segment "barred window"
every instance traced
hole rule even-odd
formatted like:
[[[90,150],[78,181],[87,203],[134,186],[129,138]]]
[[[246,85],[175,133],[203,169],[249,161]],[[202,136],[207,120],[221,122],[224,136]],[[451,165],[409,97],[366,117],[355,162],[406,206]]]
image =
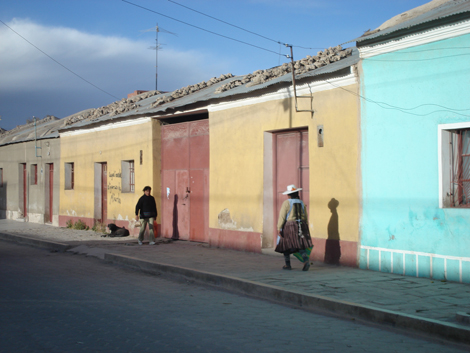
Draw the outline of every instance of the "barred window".
[[[450,129],[443,130],[442,137],[442,144],[441,148],[442,152],[442,178],[442,206],[454,208],[470,208],[470,127]]]
[[[65,163],[65,190],[73,190],[74,188],[74,163]]]
[[[135,175],[134,160],[129,160],[125,161],[122,161],[121,164],[121,188],[122,192],[127,193],[134,193],[135,189]]]

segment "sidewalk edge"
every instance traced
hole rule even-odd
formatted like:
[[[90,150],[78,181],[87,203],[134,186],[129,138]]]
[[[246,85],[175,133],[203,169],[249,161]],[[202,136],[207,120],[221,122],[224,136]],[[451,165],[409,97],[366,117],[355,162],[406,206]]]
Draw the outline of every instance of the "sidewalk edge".
[[[305,310],[312,309],[321,309],[344,315],[348,315],[368,321],[381,324],[385,323],[401,329],[410,329],[460,343],[470,344],[470,329],[459,325],[387,310],[340,300],[288,290],[274,286],[228,276],[171,265],[143,260],[128,256],[109,253],[105,253],[105,261],[111,262],[151,273],[162,273],[180,276],[242,294],[270,300],[283,304],[287,303],[292,306]]]
[[[50,241],[27,237],[22,235],[12,234],[2,232],[0,235],[0,240],[3,240],[36,247],[59,252],[64,252],[72,246],[67,244]]]

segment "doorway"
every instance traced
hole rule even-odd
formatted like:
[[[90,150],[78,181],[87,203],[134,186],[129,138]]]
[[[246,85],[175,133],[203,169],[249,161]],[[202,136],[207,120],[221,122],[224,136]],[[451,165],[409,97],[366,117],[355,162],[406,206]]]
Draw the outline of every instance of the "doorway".
[[[46,164],[45,183],[45,199],[46,203],[45,208],[45,222],[48,223],[53,223],[53,176],[54,168],[52,163],[48,164]]]
[[[107,224],[107,165],[106,161],[101,163],[95,163],[94,170],[95,173],[94,178],[94,219],[99,221],[103,224]]]
[[[162,126],[162,220],[161,235],[168,238],[201,242],[205,242],[208,234],[209,164],[209,121],[205,119]]]
[[[26,163],[23,163],[19,164],[19,184],[18,182],[19,188],[19,209],[22,215],[21,217],[26,218],[27,216],[27,174]]]
[[[277,223],[279,214],[282,204],[288,197],[282,193],[286,191],[288,185],[294,184],[298,188],[302,188],[299,195],[306,207],[308,213],[309,207],[309,159],[308,130],[304,129],[292,130],[285,132],[275,133],[273,137],[274,181],[274,201],[275,205],[274,210],[274,225],[275,234],[277,234]]]

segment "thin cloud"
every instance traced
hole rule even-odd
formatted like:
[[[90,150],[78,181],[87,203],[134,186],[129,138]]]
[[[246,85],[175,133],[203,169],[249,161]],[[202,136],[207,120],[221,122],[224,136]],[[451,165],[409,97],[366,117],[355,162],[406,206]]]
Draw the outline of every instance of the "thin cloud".
[[[134,40],[122,37],[86,33],[72,28],[44,26],[28,19],[14,19],[6,24],[37,47],[73,72],[107,92],[118,97],[124,97],[135,90],[155,90],[155,51],[149,49],[151,42],[142,39]],[[2,42],[0,49],[0,94],[12,97],[17,93],[16,102],[2,101],[0,112],[3,127],[9,119],[13,119],[12,113],[18,116],[42,115],[41,111],[31,112],[31,107],[26,110],[27,101],[36,102],[34,95],[41,96],[42,107],[36,105],[36,109],[46,109],[48,113],[61,117],[57,111],[63,111],[68,102],[58,102],[55,95],[62,97],[68,93],[69,101],[82,100],[79,110],[97,107],[97,98],[102,100],[104,105],[114,99],[85,82],[49,58],[8,28],[0,24],[0,35]],[[230,64],[229,60],[219,59],[212,53],[204,53],[196,51],[179,51],[166,46],[159,52],[158,63],[159,90],[173,90],[208,79],[226,72]],[[82,99],[94,95],[94,100]],[[4,106],[12,103],[14,107]],[[71,109],[66,109],[69,114]]]

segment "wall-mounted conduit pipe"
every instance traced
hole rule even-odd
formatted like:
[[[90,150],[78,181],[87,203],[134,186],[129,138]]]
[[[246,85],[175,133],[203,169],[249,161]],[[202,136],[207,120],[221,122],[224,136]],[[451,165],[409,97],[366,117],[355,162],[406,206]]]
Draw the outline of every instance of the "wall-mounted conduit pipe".
[[[313,96],[312,95],[306,96],[298,96],[296,91],[295,70],[295,65],[293,55],[293,49],[292,45],[285,44],[285,46],[290,48],[291,56],[290,54],[292,69],[292,82],[294,93],[295,102],[295,106],[296,112],[309,112],[313,114],[314,113],[313,108],[309,110],[299,110],[298,107],[298,98],[307,98],[311,100],[311,105],[313,100]]]
[[[35,134],[35,153],[36,157],[41,157],[43,156],[38,156],[38,152],[37,154],[38,149],[42,149],[42,148],[37,146],[37,118],[35,117],[33,117],[34,122]]]

